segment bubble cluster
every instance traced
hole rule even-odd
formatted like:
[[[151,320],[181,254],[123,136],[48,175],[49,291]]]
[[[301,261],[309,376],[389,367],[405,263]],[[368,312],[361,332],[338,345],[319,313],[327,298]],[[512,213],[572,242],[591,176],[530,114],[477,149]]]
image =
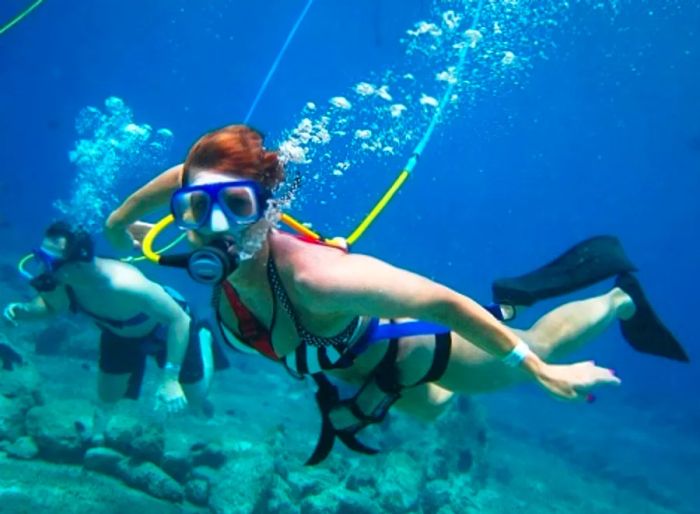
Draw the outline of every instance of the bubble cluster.
[[[359,81],[340,94],[321,101],[309,102],[302,112],[296,127],[283,134],[280,146],[289,164],[305,177],[302,204],[305,196],[333,200],[343,180],[370,178],[367,174],[379,171],[389,178],[397,173],[402,163],[395,161],[400,157],[407,159],[429,125],[449,87],[452,91],[439,117],[441,123],[469,114],[469,106],[478,100],[524,84],[536,60],[546,59],[557,49],[556,39],[561,25],[568,22],[574,8],[580,5],[597,9],[607,8],[613,17],[619,1],[571,0],[567,2],[544,0],[539,2],[520,0],[441,0],[434,2],[430,19],[420,20],[406,30],[402,42],[405,48],[405,57],[392,68]],[[466,59],[460,64],[460,55],[466,46]]]
[[[143,179],[143,173],[161,167],[172,145],[173,133],[167,129],[154,130],[149,124],[135,124],[131,110],[119,97],[108,97],[103,110],[90,106],[81,110],[76,119],[75,126],[79,138],[75,144],[75,149],[69,152],[69,160],[77,167],[70,198],[56,201],[54,205],[65,217],[91,231],[98,230],[109,213],[117,204],[117,188],[126,180],[137,183]]]

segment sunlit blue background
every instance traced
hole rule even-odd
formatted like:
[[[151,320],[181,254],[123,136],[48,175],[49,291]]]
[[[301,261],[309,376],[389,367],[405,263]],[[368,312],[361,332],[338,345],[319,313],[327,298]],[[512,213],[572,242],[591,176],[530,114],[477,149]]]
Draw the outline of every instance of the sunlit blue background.
[[[603,232],[620,236],[657,308],[697,361],[700,348],[696,335],[700,199],[700,10],[694,2],[622,2],[617,18],[611,21],[609,12],[578,6],[555,38],[558,48],[547,60],[535,60],[532,74],[520,88],[501,88],[482,96],[458,118],[440,127],[406,188],[356,248],[441,280],[482,301],[488,301],[491,278],[520,273],[542,263],[579,239]],[[242,120],[271,62],[306,0],[188,2],[179,0],[73,2],[50,0],[0,38],[0,136],[2,152],[0,215],[7,222],[1,233],[7,253],[19,253],[32,246],[55,211],[49,206],[58,197],[66,197],[75,172],[67,156],[75,141],[74,119],[82,107],[101,104],[111,94],[125,99],[140,122],[172,129],[176,138],[170,162],[182,160],[190,144],[206,130]],[[373,71],[381,70],[404,57],[399,38],[416,20],[429,16],[429,1],[416,0],[316,0],[251,121],[274,138],[293,125],[303,104],[341,94]],[[627,386],[614,394],[676,404],[700,425],[699,405],[686,394],[700,385],[697,369],[634,354],[614,329],[584,353],[616,368]],[[391,168],[373,170],[376,181],[363,181],[344,191],[332,213],[307,203],[301,215],[331,232],[346,233],[367,195],[379,195],[399,170]],[[9,19],[26,1],[12,0],[0,4],[0,18]],[[187,289],[184,277],[168,273],[168,277]],[[134,182],[118,193],[124,195],[140,183]]]

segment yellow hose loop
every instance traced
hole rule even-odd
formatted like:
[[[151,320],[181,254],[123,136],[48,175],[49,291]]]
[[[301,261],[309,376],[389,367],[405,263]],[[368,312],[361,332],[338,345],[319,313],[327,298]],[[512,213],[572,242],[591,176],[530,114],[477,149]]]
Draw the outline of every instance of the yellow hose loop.
[[[346,239],[346,240],[349,245],[353,245],[358,240],[374,221],[401,187],[410,174],[408,170],[403,170],[392,185],[386,192],[375,206],[358,226]]]
[[[164,247],[160,249],[155,251],[156,254],[160,255],[168,251],[177,245],[187,237],[187,233],[183,233]],[[123,262],[131,263],[140,262],[148,260],[144,255],[137,257],[128,257],[120,259]]]
[[[288,214],[283,213],[280,220],[293,230],[306,236],[345,249],[358,240],[391,200],[409,176],[409,170],[403,170],[391,186],[375,206],[348,238],[337,238],[325,239],[319,234]],[[169,214],[156,223],[146,235],[142,244],[143,258],[132,259],[132,261],[140,260],[144,258],[157,264],[160,258],[158,254],[168,250],[184,238],[184,234],[158,252],[153,250],[153,242],[164,229],[174,221],[173,215]]]
[[[173,214],[169,214],[157,222],[149,231],[144,238],[142,245],[142,251],[145,257],[151,262],[158,263],[161,257],[153,250],[153,244],[156,237],[169,225],[175,220]]]

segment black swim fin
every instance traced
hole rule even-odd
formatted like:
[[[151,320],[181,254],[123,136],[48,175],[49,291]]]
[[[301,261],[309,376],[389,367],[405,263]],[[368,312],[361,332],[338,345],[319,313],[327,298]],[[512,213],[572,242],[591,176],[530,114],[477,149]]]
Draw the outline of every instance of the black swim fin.
[[[627,257],[617,237],[604,235],[590,238],[577,244],[549,263],[529,273],[517,277],[498,279],[493,282],[492,287],[494,302],[501,304],[508,304],[518,306],[530,306],[538,301],[573,292],[622,273],[638,270]]]
[[[21,355],[10,345],[8,343],[0,342],[0,360],[2,363],[2,369],[9,371],[13,370],[15,366],[22,365],[24,362]]]
[[[683,362],[689,362],[689,357],[681,345],[666,326],[659,319],[645,295],[637,278],[628,272],[619,276],[615,284],[630,296],[635,304],[636,310],[634,316],[627,320],[621,320],[621,329],[623,336],[633,348],[640,352],[654,355]]]

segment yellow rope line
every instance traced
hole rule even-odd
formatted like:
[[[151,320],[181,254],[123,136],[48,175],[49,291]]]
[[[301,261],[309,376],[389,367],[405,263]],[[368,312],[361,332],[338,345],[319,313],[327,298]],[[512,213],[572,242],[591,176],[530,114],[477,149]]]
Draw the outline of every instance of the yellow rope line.
[[[315,239],[344,248],[355,243],[366,231],[391,201],[410,175],[411,168],[415,165],[415,158],[411,159],[409,166],[403,170],[373,208],[347,238],[335,238],[327,239],[290,215],[285,213],[281,214],[281,221],[293,230],[306,236]],[[183,239],[184,234],[158,252],[154,252],[152,248],[154,240],[168,225],[174,221],[174,216],[170,214],[159,221],[146,235],[142,244],[143,257],[137,259],[146,259],[155,263],[159,262],[159,253],[166,251]]]
[[[35,2],[26,8],[12,19],[0,28],[0,35],[4,34],[7,31],[27,16],[41,4],[42,4],[44,0],[36,0]]]
[[[392,185],[385,193],[379,201],[359,225],[346,239],[348,244],[351,245],[355,243],[364,233],[384,209],[398,191],[410,174],[408,170],[403,170],[399,175]]]

